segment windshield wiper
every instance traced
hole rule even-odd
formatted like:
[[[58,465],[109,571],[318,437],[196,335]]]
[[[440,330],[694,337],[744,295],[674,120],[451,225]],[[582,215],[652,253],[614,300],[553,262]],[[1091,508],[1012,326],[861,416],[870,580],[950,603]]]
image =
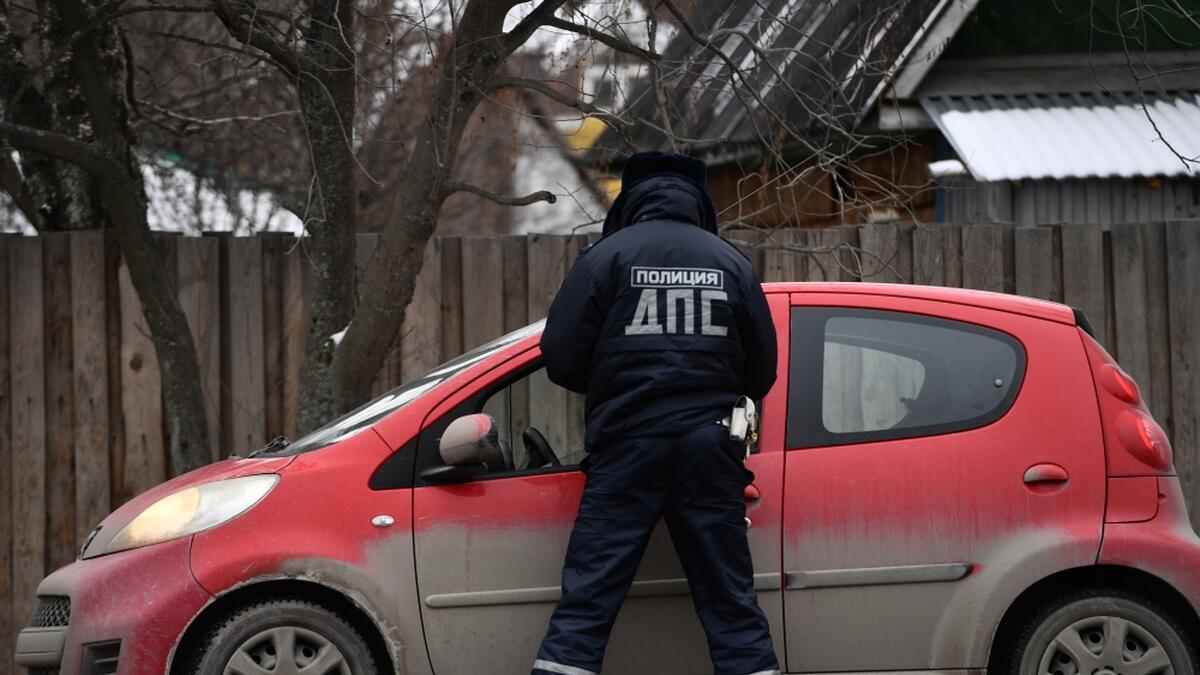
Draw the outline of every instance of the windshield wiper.
[[[276,437],[260,448],[248,454],[246,458],[252,458],[265,453],[285,449],[290,443],[286,436],[281,435]]]

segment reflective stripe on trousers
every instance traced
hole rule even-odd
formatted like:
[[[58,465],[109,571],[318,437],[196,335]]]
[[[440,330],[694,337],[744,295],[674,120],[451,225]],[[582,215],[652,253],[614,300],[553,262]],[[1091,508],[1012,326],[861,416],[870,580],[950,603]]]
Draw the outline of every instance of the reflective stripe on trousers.
[[[554,662],[539,659],[534,662],[533,666],[534,672],[541,671],[562,675],[599,675],[598,673],[588,670]]]
[[[533,663],[533,669],[535,673],[541,671],[558,675],[599,675],[599,674],[589,670],[538,659]],[[747,674],[750,675],[781,675],[781,670],[765,670]]]

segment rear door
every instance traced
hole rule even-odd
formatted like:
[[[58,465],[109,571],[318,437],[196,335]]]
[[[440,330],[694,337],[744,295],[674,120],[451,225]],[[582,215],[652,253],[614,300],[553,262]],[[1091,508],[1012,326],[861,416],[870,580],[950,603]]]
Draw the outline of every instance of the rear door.
[[[1102,442],[1087,364],[1072,327],[1023,316],[948,303],[856,295],[803,293],[793,295],[785,476],[784,555],[788,669],[799,672],[984,668],[992,632],[1015,596],[1038,579],[1061,569],[1094,563],[1100,540],[1105,489]]]
[[[560,467],[499,471],[462,485],[420,485],[414,489],[414,527],[416,568],[426,642],[433,670],[442,675],[528,673],[559,595],[562,562],[585,479],[577,464],[582,458],[582,400],[548,382],[533,350],[502,367],[433,412],[419,440],[418,469],[436,463],[436,440],[445,426],[460,415],[483,411],[497,419],[502,438],[513,450],[512,467],[519,467],[523,458],[522,433],[531,426],[541,430],[564,464]],[[698,673],[711,671],[704,634],[693,611],[688,586],[664,526],[660,523],[650,542],[632,590],[618,618],[605,662],[605,673]],[[753,455],[748,464],[758,474],[752,494],[750,539],[762,604],[777,637],[783,634],[781,584],[782,443],[775,443],[773,451]]]

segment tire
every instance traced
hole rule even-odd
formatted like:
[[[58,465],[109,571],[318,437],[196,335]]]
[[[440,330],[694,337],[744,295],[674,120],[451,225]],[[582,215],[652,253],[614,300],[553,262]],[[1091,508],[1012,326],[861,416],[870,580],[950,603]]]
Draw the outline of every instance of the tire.
[[[1197,663],[1196,647],[1181,622],[1154,601],[1124,591],[1109,589],[1070,594],[1044,606],[1019,630],[1008,665],[1008,672],[1017,675],[1196,675]]]
[[[308,675],[378,675],[377,665],[364,638],[343,618],[318,604],[300,599],[282,598],[256,602],[236,610],[216,623],[201,641],[188,672],[203,675],[263,675],[267,673],[301,673]],[[286,645],[292,644],[289,657]]]

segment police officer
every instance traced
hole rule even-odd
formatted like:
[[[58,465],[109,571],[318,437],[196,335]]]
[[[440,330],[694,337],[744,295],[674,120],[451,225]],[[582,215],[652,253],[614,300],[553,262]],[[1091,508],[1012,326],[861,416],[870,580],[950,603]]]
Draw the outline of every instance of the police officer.
[[[761,399],[775,381],[777,340],[764,295],[746,257],[718,235],[715,209],[706,189],[706,165],[698,159],[663,153],[638,153],[625,164],[621,192],[607,216],[601,239],[580,255],[553,301],[541,342],[547,374],[554,383],[586,395],[586,483],[569,543],[562,578],[562,595],[532,669],[536,675],[589,675],[599,673],[611,629],[656,522],[663,516],[687,577],[717,675],[768,675],[779,671],[766,619],[757,604],[746,531],[744,489],[754,476],[743,466],[744,449],[720,423],[740,395]]]

